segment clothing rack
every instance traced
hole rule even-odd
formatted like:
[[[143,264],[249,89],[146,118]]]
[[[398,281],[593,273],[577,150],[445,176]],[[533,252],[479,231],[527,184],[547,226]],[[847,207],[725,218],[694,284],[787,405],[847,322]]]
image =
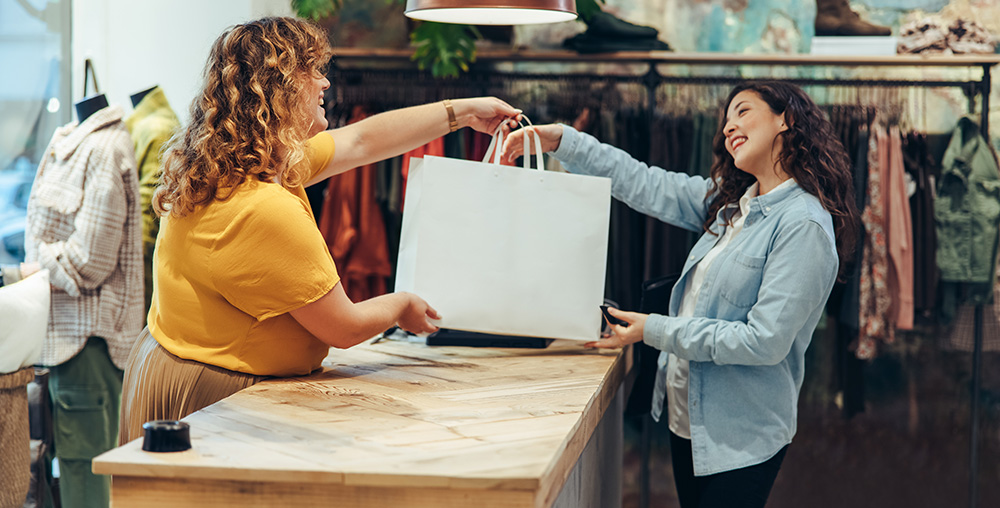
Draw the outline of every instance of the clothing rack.
[[[733,75],[731,69],[716,75],[719,67],[745,66],[760,67],[777,66],[871,68],[964,68],[981,70],[980,79],[952,80],[929,79],[925,80],[832,78],[773,78],[803,86],[960,88],[968,99],[968,112],[973,115],[979,108],[981,134],[989,140],[989,120],[991,71],[1000,61],[1000,55],[952,55],[940,56],[906,55],[857,57],[820,55],[753,55],[716,53],[628,52],[583,55],[568,51],[536,51],[480,50],[468,73],[456,79],[435,79],[428,73],[419,71],[410,59],[410,50],[338,48],[329,74],[333,83],[360,84],[369,81],[399,81],[401,71],[406,73],[406,83],[427,85],[442,91],[458,88],[483,94],[499,76],[506,80],[544,81],[549,80],[576,80],[615,84],[629,83],[642,86],[645,90],[649,117],[653,119],[657,104],[657,88],[663,84],[720,85],[760,80]],[[973,327],[973,346],[971,391],[969,507],[978,508],[979,426],[983,329],[983,303],[975,305]],[[513,69],[516,65],[529,63],[572,64],[574,70],[582,65],[595,68],[589,72],[528,72]],[[641,506],[648,506],[648,465],[649,431],[646,418],[643,423],[643,460]],[[713,68],[717,70],[691,76],[680,76],[661,72],[661,67],[678,65],[694,68]]]

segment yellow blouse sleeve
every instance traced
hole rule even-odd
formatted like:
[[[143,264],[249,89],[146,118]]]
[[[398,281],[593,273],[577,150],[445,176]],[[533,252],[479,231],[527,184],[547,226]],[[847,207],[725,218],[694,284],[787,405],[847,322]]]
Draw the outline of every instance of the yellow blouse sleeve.
[[[327,167],[334,155],[335,151],[335,143],[333,138],[328,132],[324,131],[307,141],[308,175],[307,181],[313,178],[317,174]]]
[[[244,206],[216,240],[209,263],[213,282],[218,292],[234,306],[259,320],[283,314],[317,300],[329,292],[340,279],[326,244],[304,203],[280,187],[272,186],[273,192],[267,192],[249,206]]]

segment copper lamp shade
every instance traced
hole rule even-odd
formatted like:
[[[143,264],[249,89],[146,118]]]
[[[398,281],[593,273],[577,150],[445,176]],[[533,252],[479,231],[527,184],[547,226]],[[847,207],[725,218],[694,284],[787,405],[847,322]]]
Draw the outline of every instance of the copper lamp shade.
[[[550,23],[576,19],[575,0],[407,0],[405,15],[411,18],[428,21],[480,25],[512,25]]]

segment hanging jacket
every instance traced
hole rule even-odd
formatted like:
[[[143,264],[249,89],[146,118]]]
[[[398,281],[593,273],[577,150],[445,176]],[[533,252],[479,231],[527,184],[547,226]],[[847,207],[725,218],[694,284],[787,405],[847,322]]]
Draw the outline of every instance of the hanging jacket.
[[[979,128],[971,118],[963,117],[959,121],[943,157],[941,177],[937,186],[937,198],[933,204],[938,242],[937,259],[942,281],[974,283],[991,282],[993,276],[1000,221],[1000,175],[995,158],[988,144],[981,135]]]
[[[159,228],[159,220],[152,207],[152,197],[159,182],[161,171],[161,149],[180,126],[179,120],[170,106],[162,89],[157,86],[138,103],[133,112],[124,122],[129,131],[135,147],[135,156],[138,168],[140,207],[142,215],[142,239],[145,286],[145,310],[149,309],[152,292],[152,259],[155,243]]]

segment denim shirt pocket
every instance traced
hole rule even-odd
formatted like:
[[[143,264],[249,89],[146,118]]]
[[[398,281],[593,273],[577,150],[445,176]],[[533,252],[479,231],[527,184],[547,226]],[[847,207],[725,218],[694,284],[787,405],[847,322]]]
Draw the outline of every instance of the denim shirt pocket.
[[[721,297],[730,304],[741,309],[748,309],[756,303],[758,294],[762,283],[763,269],[767,257],[750,256],[736,251],[730,259],[730,263],[720,266],[721,271],[718,277],[717,285]]]

